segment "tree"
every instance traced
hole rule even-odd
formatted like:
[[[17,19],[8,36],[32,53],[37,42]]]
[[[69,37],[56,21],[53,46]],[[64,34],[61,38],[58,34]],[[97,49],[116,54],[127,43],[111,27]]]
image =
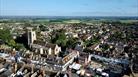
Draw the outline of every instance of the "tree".
[[[8,43],[9,46],[14,47],[16,46],[16,43],[12,38]]]
[[[24,45],[22,44],[17,43],[15,48],[18,50],[23,49],[25,49]]]
[[[8,29],[2,29],[4,30],[0,30],[0,39],[1,39],[7,43],[12,39],[10,34],[10,30]]]
[[[65,34],[65,30],[61,29],[59,30],[53,31],[52,34],[51,39],[52,43],[58,44],[58,45],[62,47],[62,50],[66,49],[67,39]]]
[[[44,25],[41,24],[39,27],[41,31],[48,31],[48,28]]]
[[[103,52],[104,51],[110,48],[111,47],[107,44],[103,44],[102,47]]]
[[[27,38],[27,34],[24,34],[20,37],[19,35],[15,40],[15,42],[18,44],[23,44],[25,48],[27,48],[28,50],[29,46],[28,48]]]
[[[75,48],[77,41],[79,40],[75,38],[69,38],[67,42],[66,46],[70,48]]]
[[[64,40],[66,40],[66,37],[65,32],[64,32],[61,30],[55,30],[57,31],[53,31],[52,34],[51,39],[52,43],[58,43],[56,44],[65,43]]]
[[[100,37],[99,36],[95,36],[89,40],[87,40],[84,42],[85,46],[91,46],[92,45],[100,42]]]

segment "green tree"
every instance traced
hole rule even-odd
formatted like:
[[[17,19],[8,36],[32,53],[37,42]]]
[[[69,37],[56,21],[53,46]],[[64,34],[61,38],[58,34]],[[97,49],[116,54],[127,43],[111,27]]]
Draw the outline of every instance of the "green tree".
[[[87,40],[84,42],[85,46],[91,46],[92,45],[100,42],[100,38],[97,36],[95,36],[89,40]]]
[[[66,46],[70,48],[74,48],[75,47],[78,40],[79,39],[73,38],[69,38],[67,42]]]
[[[104,51],[108,49],[109,49],[110,46],[108,44],[104,44],[103,46],[102,44],[102,50]]]
[[[25,49],[24,45],[19,43],[17,43],[15,47],[17,50],[24,49]]]
[[[62,47],[66,47],[67,41],[66,35],[65,34],[65,30],[61,29],[59,30],[53,31],[51,37],[52,44],[53,43],[60,45]]]
[[[0,39],[1,39],[7,43],[11,40],[10,30],[8,29],[2,29],[4,30],[0,30]]]
[[[8,43],[9,46],[14,47],[16,46],[16,43],[12,38]]]

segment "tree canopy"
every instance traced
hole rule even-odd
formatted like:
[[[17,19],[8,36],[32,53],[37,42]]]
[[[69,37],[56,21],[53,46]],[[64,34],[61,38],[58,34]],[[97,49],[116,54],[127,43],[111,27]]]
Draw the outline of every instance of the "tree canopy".
[[[53,33],[56,35],[52,35],[52,39],[51,39],[53,44],[54,43],[55,43],[62,46],[66,46],[67,40],[65,33],[65,31],[61,29],[62,30],[57,30],[57,31]]]
[[[14,39],[12,37],[10,33],[10,30],[8,29],[3,29],[1,30],[0,31],[0,39],[4,41],[8,46],[18,49],[23,48],[25,48],[23,44],[16,43]]]
[[[9,42],[11,38],[10,31],[11,30],[5,29],[0,29],[0,39],[1,39],[7,43]]]

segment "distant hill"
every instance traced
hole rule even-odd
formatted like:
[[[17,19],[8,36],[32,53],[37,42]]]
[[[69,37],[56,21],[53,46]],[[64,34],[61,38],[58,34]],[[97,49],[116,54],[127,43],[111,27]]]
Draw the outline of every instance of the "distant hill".
[[[93,19],[97,20],[104,19],[117,20],[138,20],[138,16],[0,16],[0,19],[31,19],[35,20],[40,19]]]

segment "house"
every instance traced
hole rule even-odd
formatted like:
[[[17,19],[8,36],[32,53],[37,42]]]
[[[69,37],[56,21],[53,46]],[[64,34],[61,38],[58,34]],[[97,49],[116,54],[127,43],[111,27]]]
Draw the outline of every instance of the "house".
[[[87,48],[91,50],[101,51],[100,44],[99,45],[98,43],[93,45],[89,47]]]
[[[34,41],[33,45],[32,43],[31,46],[32,50],[36,52],[36,53],[48,55],[58,55],[59,53],[60,51],[61,53],[61,47],[60,47],[56,44],[46,43],[44,42]]]
[[[51,54],[58,55],[61,50],[61,46],[60,48],[57,44],[52,44],[48,43],[44,46],[48,48],[48,49],[51,49],[51,51],[49,50],[49,54]]]

